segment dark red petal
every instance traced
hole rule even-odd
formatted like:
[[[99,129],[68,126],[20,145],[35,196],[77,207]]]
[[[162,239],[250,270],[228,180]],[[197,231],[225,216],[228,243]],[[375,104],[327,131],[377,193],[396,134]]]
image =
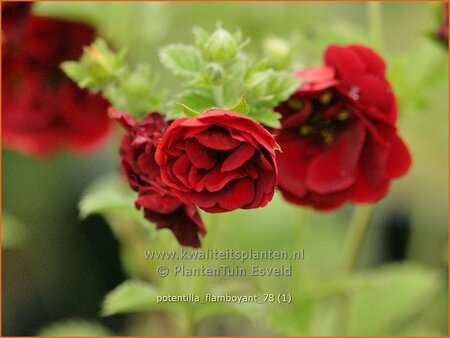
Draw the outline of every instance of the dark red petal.
[[[204,183],[205,187],[208,191],[213,192],[219,191],[226,185],[232,181],[246,176],[244,171],[237,171],[237,170],[229,172],[223,172],[218,170],[220,169],[216,168],[205,176]]]
[[[200,246],[200,242],[198,234],[204,235],[206,231],[195,207],[187,205],[183,205],[174,212],[166,215],[154,212],[148,209],[144,209],[144,214],[147,219],[153,222],[156,222],[158,229],[167,228],[171,230],[181,245],[190,246],[196,248]]]
[[[383,59],[375,52],[371,49],[367,47],[360,45],[352,45],[347,47],[357,54],[358,54],[365,64],[368,72],[375,74],[381,77],[384,77],[386,67]]]
[[[186,186],[188,186],[188,172],[190,168],[191,164],[187,155],[184,154],[174,162],[172,169],[173,172],[176,177]]]
[[[211,128],[196,135],[195,137],[202,145],[212,149],[221,150],[230,150],[235,148],[242,143],[233,138],[222,128]]]
[[[255,182],[247,178],[245,178],[231,183],[224,189],[218,202],[221,207],[229,211],[244,207],[248,204],[252,202],[255,197]]]
[[[214,165],[214,158],[210,157],[206,149],[195,139],[187,139],[185,145],[185,150],[190,160],[195,167],[201,169],[211,169]]]
[[[135,128],[137,123],[136,122],[135,118],[133,116],[123,112],[116,110],[112,107],[111,106],[108,110],[108,114],[111,119],[115,120],[120,123],[123,128],[128,132],[132,132]]]
[[[324,59],[325,64],[335,69],[337,74],[337,78],[345,81],[351,83],[356,79],[357,79],[365,73],[367,68],[359,56],[359,55],[349,49],[334,45],[332,45],[327,48],[325,52]]]
[[[319,155],[312,159],[307,170],[306,179],[306,186],[313,191],[320,194],[325,194],[342,190],[348,188],[354,183],[355,177],[355,169],[359,159],[366,134],[364,125],[360,120],[355,120],[344,130],[339,133],[333,143]]]
[[[384,197],[387,193],[389,185],[389,181],[390,180],[386,179],[374,185],[366,178],[362,175],[358,173],[357,178],[352,191],[351,201],[355,203],[372,203],[376,202]]]
[[[364,177],[366,181],[371,182],[372,185],[376,185],[385,180],[387,176],[386,170],[388,158],[390,151],[390,147],[383,144],[378,143],[374,137],[369,133],[368,133],[359,162],[359,166],[360,174]],[[385,139],[389,141],[389,138]]]
[[[396,178],[404,175],[409,169],[411,165],[412,161],[411,156],[406,146],[400,137],[394,132],[391,139],[391,147],[389,156],[387,164],[387,171],[388,175],[392,178]]]
[[[253,156],[254,152],[254,148],[248,144],[242,144],[231,153],[222,164],[221,171],[225,172],[226,171],[230,171],[238,168],[241,166]]]
[[[310,138],[303,138],[296,132],[290,132],[280,135],[281,137],[278,141],[280,145],[282,152],[277,153],[276,157],[279,173],[278,184],[281,189],[287,191],[292,194],[300,197],[305,195],[306,191],[305,179],[307,169],[310,159],[308,152],[314,145]]]
[[[395,98],[389,84],[383,79],[381,79],[373,75],[367,75],[355,82],[355,86],[359,87],[358,99],[356,100],[358,105],[362,107],[374,107],[377,109],[367,110],[363,112],[373,115],[372,117],[391,123],[395,123],[396,117],[396,111],[392,108],[395,108]]]
[[[136,201],[136,204],[143,207],[162,214],[168,214],[173,212],[179,208],[182,203],[177,197],[168,195],[164,195],[159,193],[155,191],[145,191],[140,193]]]

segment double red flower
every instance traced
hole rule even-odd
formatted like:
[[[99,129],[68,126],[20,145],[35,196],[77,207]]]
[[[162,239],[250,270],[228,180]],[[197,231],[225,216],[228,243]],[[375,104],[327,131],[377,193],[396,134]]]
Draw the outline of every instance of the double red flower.
[[[78,59],[81,55],[83,46],[90,44],[96,35],[94,29],[83,24],[30,15],[30,3],[2,3],[2,26],[3,40],[2,63],[2,124],[3,144],[24,153],[40,157],[49,155],[61,148],[68,148],[77,152],[89,151],[106,136],[109,130],[109,122],[106,111],[109,104],[98,95],[92,95],[86,91],[78,88],[59,68],[60,63],[65,60]]]
[[[208,212],[214,213],[230,211],[240,208],[246,209],[264,207],[272,198],[277,180],[277,172],[275,160],[275,139],[261,125],[249,118],[237,113],[221,110],[211,110],[192,118],[182,118],[175,121],[171,124],[157,148],[156,155],[156,160],[160,167],[162,180],[175,191],[178,197],[186,203],[193,203]]]
[[[385,64],[381,58],[369,48],[355,45],[346,47],[332,46],[327,48],[324,59],[325,65],[320,68],[307,68],[296,75],[305,81],[293,96],[276,109],[282,114],[282,127],[277,136],[282,152],[277,155],[279,170],[279,187],[284,197],[292,203],[311,206],[316,209],[329,210],[340,206],[345,202],[366,203],[378,201],[386,194],[391,180],[405,174],[410,166],[411,160],[408,150],[396,132],[397,108],[396,99],[388,82],[385,77]]]
[[[201,246],[198,234],[205,235],[206,231],[195,206],[191,203],[184,203],[177,197],[173,190],[161,180],[159,167],[155,160],[155,150],[169,124],[164,120],[164,116],[156,112],[147,114],[139,123],[130,115],[110,109],[110,116],[121,124],[127,133],[123,138],[120,148],[121,164],[129,184],[139,194],[135,204],[137,209],[143,208],[145,217],[151,222],[155,222],[158,228],[170,228],[178,240],[182,245],[197,247]]]

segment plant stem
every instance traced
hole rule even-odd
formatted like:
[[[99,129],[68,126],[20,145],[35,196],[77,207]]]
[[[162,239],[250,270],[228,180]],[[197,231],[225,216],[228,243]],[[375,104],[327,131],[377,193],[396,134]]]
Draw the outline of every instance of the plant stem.
[[[372,205],[364,205],[360,206],[355,207],[347,236],[347,240],[345,248],[344,256],[343,271],[348,274],[353,272],[356,268],[361,251],[365,236],[368,230],[368,226],[370,223],[373,207]]]
[[[359,257],[360,257],[365,238],[368,231],[373,209],[373,205],[364,205],[360,206],[355,206],[354,209],[351,222],[347,233],[347,237],[345,245],[343,264],[342,268],[343,272],[343,277],[346,278],[352,274],[356,269]],[[350,300],[348,294],[343,294],[338,298],[337,305],[336,328],[336,334],[344,336],[348,335],[348,329],[350,314]]]
[[[222,84],[218,85],[216,85],[213,90],[214,98],[217,108],[225,108],[224,105],[224,89]]]
[[[382,21],[382,3],[377,1],[372,1],[367,3],[369,26],[369,30],[372,42],[375,48],[380,52],[383,48],[383,44]]]

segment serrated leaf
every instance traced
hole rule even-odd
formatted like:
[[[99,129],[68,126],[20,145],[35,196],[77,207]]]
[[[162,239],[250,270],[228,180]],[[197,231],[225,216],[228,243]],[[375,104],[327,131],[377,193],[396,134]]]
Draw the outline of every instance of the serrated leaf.
[[[205,65],[200,51],[196,47],[180,44],[176,44],[174,45],[170,45],[161,49],[159,55],[161,63],[175,75],[185,80],[192,80],[196,78]]]
[[[278,72],[274,72],[270,76],[267,87],[267,92],[271,95],[273,95],[273,99],[272,103],[276,105],[277,104],[289,98],[295,91],[300,85],[300,81],[296,79],[290,74]]]
[[[90,321],[81,319],[70,319],[64,321],[50,324],[43,328],[38,332],[38,336],[60,336],[58,337],[67,336],[114,336],[114,334],[108,329],[99,323],[94,321]]]
[[[145,282],[138,280],[127,280],[120,285],[114,290],[107,294],[103,302],[101,313],[104,316],[108,316],[121,313],[127,313],[166,309],[176,308],[177,303],[157,303],[157,296],[161,294],[161,290]]]
[[[265,125],[265,126],[278,129],[281,128],[280,118],[281,118],[280,114],[272,110],[268,110],[260,109],[262,110],[251,111],[249,115],[252,118]]]
[[[246,101],[244,96],[242,96],[240,100],[234,106],[230,108],[230,111],[236,112],[244,115],[248,115],[249,111],[249,107]]]
[[[199,90],[188,90],[182,93],[174,99],[174,102],[170,106],[168,117],[169,119],[173,119],[184,116],[183,110],[180,106],[179,103],[189,107],[191,109],[198,112],[203,112],[207,109],[211,108],[215,106],[214,97],[213,99],[212,93],[206,90]]]

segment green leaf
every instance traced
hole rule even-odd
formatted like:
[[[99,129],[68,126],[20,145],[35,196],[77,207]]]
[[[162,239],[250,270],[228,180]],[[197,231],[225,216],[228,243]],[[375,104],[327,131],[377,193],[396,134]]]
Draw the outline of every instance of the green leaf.
[[[134,202],[136,195],[130,188],[125,181],[123,177],[116,173],[110,173],[93,182],[88,188],[82,197],[79,203],[80,217],[85,218],[92,214],[102,214],[106,215],[115,214],[122,215],[137,220],[141,221],[142,217],[141,213],[135,209]]]
[[[166,309],[176,309],[178,303],[157,303],[157,296],[162,294],[161,290],[145,282],[138,280],[127,280],[120,285],[114,290],[107,294],[103,302],[101,313],[104,316],[108,316],[121,313],[128,313]]]
[[[267,90],[270,95],[273,95],[273,101],[270,102],[275,105],[289,98],[295,91],[300,85],[300,81],[294,78],[291,74],[279,72],[275,72],[271,74],[271,75],[268,81]]]
[[[358,292],[348,291],[351,298],[351,309],[349,331],[349,335],[355,336],[376,335],[391,335],[402,323],[407,325],[408,321],[414,322],[414,316],[422,310],[431,299],[444,285],[441,277],[436,270],[415,263],[405,263],[401,264],[392,264],[364,273],[372,282],[370,287],[362,289]]]
[[[194,117],[200,114],[199,112],[194,110],[187,106],[181,103],[178,103],[178,104],[183,110],[184,114],[188,117]]]
[[[99,323],[98,322],[79,319],[70,319],[61,322],[55,323],[50,324],[43,328],[38,332],[38,336],[60,336],[58,337],[67,336],[114,336],[114,334],[108,329]]]
[[[120,75],[120,72],[123,66],[126,52],[122,50],[116,53],[110,49],[104,40],[97,38],[90,46],[84,47],[83,53],[79,61],[69,61],[61,63],[61,67],[68,77],[77,82],[80,87],[89,89],[93,91],[98,91],[102,89]]]
[[[271,110],[258,109],[258,110],[250,112],[249,117],[250,117],[269,127],[278,129],[282,127],[280,121],[281,115],[275,111]]]
[[[175,75],[184,80],[194,80],[198,75],[198,73],[204,68],[204,62],[200,51],[196,47],[180,44],[176,44],[167,46],[161,49],[159,55],[161,63]]]
[[[240,97],[242,98],[229,110],[245,115],[248,115],[249,111],[249,107],[246,101],[244,96]]]
[[[202,89],[197,89],[195,90],[188,90],[182,93],[174,99],[174,100],[170,105],[168,117],[169,119],[173,119],[184,116],[184,112],[180,105],[182,104],[188,107],[194,111],[202,112],[215,106],[215,103],[211,93],[209,91]]]
[[[139,65],[132,71],[127,69],[123,71],[123,74],[113,83],[105,88],[103,95],[110,101],[114,108],[120,111],[125,111],[139,119],[145,116],[148,112],[155,111],[159,112],[164,94],[161,90],[158,89],[156,78],[152,78],[152,75],[148,65]]]

